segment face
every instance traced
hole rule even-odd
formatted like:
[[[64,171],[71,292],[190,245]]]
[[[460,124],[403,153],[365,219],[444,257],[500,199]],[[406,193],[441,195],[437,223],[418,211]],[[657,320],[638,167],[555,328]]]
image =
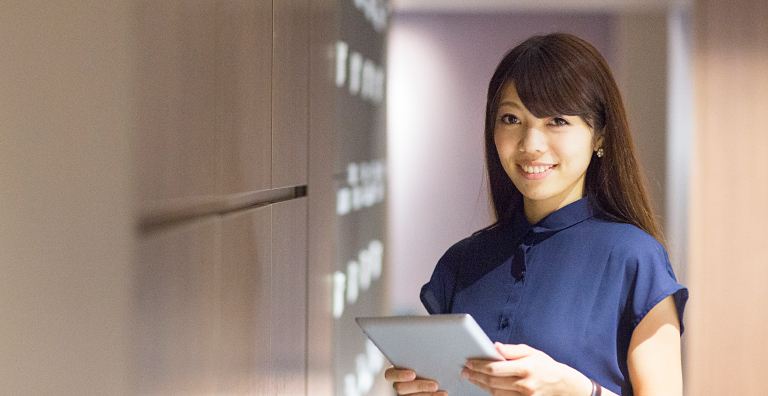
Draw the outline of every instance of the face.
[[[530,222],[536,222],[550,213],[583,197],[585,175],[593,153],[602,143],[602,138],[596,138],[593,130],[578,116],[558,115],[545,118],[537,118],[524,107],[515,89],[514,85],[510,83],[504,87],[495,123],[494,138],[498,154],[504,169],[514,184],[524,197],[525,212]]]

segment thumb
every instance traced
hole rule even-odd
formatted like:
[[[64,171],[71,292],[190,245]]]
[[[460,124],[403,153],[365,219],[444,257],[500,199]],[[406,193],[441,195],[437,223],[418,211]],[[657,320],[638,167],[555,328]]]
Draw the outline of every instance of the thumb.
[[[510,360],[515,360],[523,358],[531,355],[536,352],[536,349],[526,345],[522,344],[504,344],[497,342],[495,346],[497,350],[505,359]]]

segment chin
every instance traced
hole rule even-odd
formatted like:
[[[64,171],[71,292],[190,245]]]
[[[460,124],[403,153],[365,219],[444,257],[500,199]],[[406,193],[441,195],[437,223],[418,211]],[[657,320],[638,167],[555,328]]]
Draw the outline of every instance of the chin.
[[[520,191],[523,196],[523,197],[529,200],[536,201],[543,201],[548,199],[552,197],[552,195],[551,194],[539,193],[532,193],[528,192],[528,193]]]

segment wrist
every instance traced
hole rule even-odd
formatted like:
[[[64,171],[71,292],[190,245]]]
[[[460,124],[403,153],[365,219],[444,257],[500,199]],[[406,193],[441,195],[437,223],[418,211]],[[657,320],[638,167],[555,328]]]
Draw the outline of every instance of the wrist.
[[[602,387],[595,381],[591,379],[590,380],[592,388],[591,391],[591,396],[602,396]]]
[[[566,384],[567,390],[563,394],[575,396],[591,396],[593,388],[592,381],[587,377],[578,371],[567,366],[570,370],[570,375],[566,379]]]

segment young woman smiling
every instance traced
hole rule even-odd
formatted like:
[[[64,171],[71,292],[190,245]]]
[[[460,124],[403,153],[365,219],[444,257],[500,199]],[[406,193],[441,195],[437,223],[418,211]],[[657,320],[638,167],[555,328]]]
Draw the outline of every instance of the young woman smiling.
[[[689,292],[676,281],[643,185],[621,97],[605,60],[592,45],[570,34],[554,34],[532,37],[510,51],[499,64],[489,84],[485,128],[486,161],[491,199],[496,217],[495,223],[452,246],[438,263],[430,281],[422,288],[421,299],[429,313],[470,313],[496,345],[506,362],[468,361],[461,375],[493,395],[595,395],[682,396],[680,341],[683,311]],[[399,394],[432,395],[443,393],[436,382],[419,378],[412,370],[389,368],[385,374]]]

